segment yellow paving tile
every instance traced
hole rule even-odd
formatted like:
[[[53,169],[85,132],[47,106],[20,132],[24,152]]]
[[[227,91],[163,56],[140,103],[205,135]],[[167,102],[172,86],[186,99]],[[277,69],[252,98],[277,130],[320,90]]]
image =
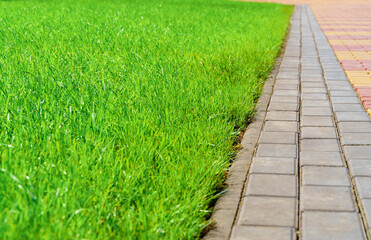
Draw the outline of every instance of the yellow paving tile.
[[[350,31],[352,32],[348,31],[324,31],[325,35],[336,35],[340,36],[347,35],[351,36],[351,35],[355,36],[353,35],[364,36],[371,36],[371,31]]]
[[[337,45],[371,45],[371,39],[369,40],[331,40],[333,39],[329,40],[330,44]]]
[[[350,81],[371,81],[371,77],[361,77],[355,76],[351,76],[349,77]]]
[[[335,53],[339,60],[345,60],[360,59],[365,60],[371,60],[371,52],[367,52],[353,51],[335,51]]]
[[[350,77],[371,77],[369,74],[369,72],[365,71],[345,71],[346,74]]]

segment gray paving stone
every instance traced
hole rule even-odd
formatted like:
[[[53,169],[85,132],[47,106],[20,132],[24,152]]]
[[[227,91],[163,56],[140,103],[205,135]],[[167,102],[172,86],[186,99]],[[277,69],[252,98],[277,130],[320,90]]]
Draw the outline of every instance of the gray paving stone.
[[[348,161],[348,164],[350,172],[352,177],[359,176],[366,176],[371,177],[371,155],[370,157],[367,161],[367,159],[360,159],[362,160],[356,159],[352,159]]]
[[[371,133],[371,123],[370,121],[368,122],[340,122],[338,126],[339,126],[340,134],[341,135],[344,133],[362,133],[364,132]]]
[[[342,84],[340,85],[334,84],[330,85],[327,85],[327,86],[330,92],[331,91],[348,91],[353,90],[352,86],[349,84]]]
[[[363,112],[364,110],[360,104],[333,104],[333,108],[335,112]]]
[[[276,76],[280,78],[293,79],[297,79],[299,76],[300,75],[296,72],[282,72],[280,71],[278,75]]]
[[[371,153],[371,146],[344,146],[344,152],[347,160],[352,159],[370,159]]]
[[[287,103],[271,102],[271,103],[268,109],[270,111],[292,111],[297,112],[299,109],[299,107],[298,103]]]
[[[297,156],[297,147],[296,145],[288,144],[260,144],[259,143],[258,148],[256,155],[258,157],[281,157],[296,158]]]
[[[264,132],[264,130],[261,134],[259,141],[259,143],[272,143],[291,144],[296,144],[297,142],[297,134],[294,132]]]
[[[351,190],[349,187],[340,187],[318,186],[303,186],[300,193],[301,195],[300,199],[300,203],[301,211],[313,210],[334,211],[356,211],[355,206],[353,202]]]
[[[304,82],[323,82],[322,78],[320,77],[313,77],[305,76],[301,76],[301,81]]]
[[[298,132],[298,124],[297,122],[289,121],[267,121],[265,122],[264,131],[269,132]]]
[[[314,88],[312,87],[325,87],[324,83],[322,82],[304,82],[301,84],[302,88],[310,87]]]
[[[306,88],[302,88],[301,92],[304,93],[327,93],[327,91],[325,87],[304,87]]]
[[[302,110],[302,115],[305,116],[333,116],[332,111],[330,107],[304,107],[303,105]]]
[[[240,225],[235,227],[235,229],[232,234],[231,239],[232,240],[269,240],[276,239],[289,240],[293,240],[294,232],[294,228],[284,227],[277,227],[255,226],[250,226]]]
[[[331,139],[336,139],[337,137],[335,130],[335,127],[302,127],[301,130],[301,137],[302,139],[311,138],[317,139],[320,138]]]
[[[279,90],[274,90],[274,94],[272,95],[281,96],[299,96],[299,91],[297,90],[281,90],[277,89]]]
[[[357,95],[354,90],[344,91],[336,91],[334,90],[330,92],[331,96],[334,97],[357,97]]]
[[[302,107],[330,107],[330,104],[328,100],[302,100]]]
[[[322,127],[329,127],[334,126],[333,119],[332,117],[328,116],[302,116],[301,121],[301,127],[310,126],[317,127],[315,126]]]
[[[302,93],[302,97],[301,95],[302,100],[328,100],[328,98],[327,94],[323,93]]]
[[[334,103],[338,103],[353,104],[359,104],[359,101],[357,97],[339,97],[333,96],[335,97],[331,97],[332,102]]]
[[[300,83],[299,79],[277,79],[276,82],[275,87],[282,84],[283,86],[283,84],[287,85],[285,84],[290,85],[297,85],[298,87],[299,81]]]
[[[371,226],[371,199],[363,199],[362,198],[361,203],[363,209],[364,215],[366,219],[368,226]]]
[[[313,166],[306,166],[302,167],[302,184],[305,185],[328,186],[350,186],[350,182],[348,177],[348,173],[344,167],[333,167]]]
[[[362,199],[371,198],[371,177],[358,177],[358,176],[354,178],[354,179],[356,186],[358,194],[358,196]]]
[[[295,175],[289,175],[267,174],[251,174],[248,180],[246,192],[245,194],[248,195],[274,196],[278,196],[295,197],[297,196],[296,177]]]
[[[370,120],[370,119],[367,114],[368,113],[362,112],[336,112],[336,118],[338,122],[344,122],[353,121],[351,122],[358,121],[369,122]]]
[[[299,102],[298,97],[294,96],[284,96],[274,95],[273,97],[272,95],[271,102],[277,102],[281,103],[285,102],[292,103],[297,103]]]
[[[360,219],[356,212],[317,212],[305,211],[302,216],[302,239],[309,240],[362,240],[366,238],[364,237]]]
[[[301,142],[301,151],[312,151],[314,152],[318,151],[331,152],[338,152],[340,148],[339,147],[338,141],[335,139],[303,139]]]
[[[343,81],[331,80],[327,80],[326,83],[328,87],[331,86],[333,87],[338,86],[347,86],[351,87],[351,85],[349,81]]]
[[[266,120],[269,121],[297,121],[297,115],[299,115],[295,112],[285,111],[269,111],[266,116]]]
[[[251,225],[272,226],[295,227],[296,223],[296,208],[297,204],[295,198],[281,197],[252,196],[248,196],[243,199],[241,212],[238,220],[238,224]]]
[[[261,173],[280,174],[295,174],[296,172],[296,159],[294,158],[285,158],[263,157],[255,157],[252,162],[252,163],[250,171],[251,174],[256,173]]]
[[[315,165],[324,166],[322,165],[329,166],[343,166],[343,163],[340,152],[321,152],[305,151],[301,151],[300,154],[300,164],[301,166],[310,165]]]
[[[277,83],[274,87],[275,90],[298,90],[298,84],[289,84]]]
[[[341,140],[343,145],[356,145],[367,144],[371,144],[371,134],[366,132],[367,133],[343,133],[342,136]]]

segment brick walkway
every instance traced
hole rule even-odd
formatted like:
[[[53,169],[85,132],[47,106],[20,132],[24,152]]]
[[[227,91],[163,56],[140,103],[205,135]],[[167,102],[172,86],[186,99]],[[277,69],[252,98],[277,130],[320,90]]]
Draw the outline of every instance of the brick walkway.
[[[228,183],[232,192],[219,202],[214,215],[222,215],[217,220],[217,229],[207,236],[212,239],[294,239],[298,237],[302,239],[371,239],[371,121],[342,68],[334,52],[310,9],[307,5],[299,5],[294,12],[290,34],[267,110],[260,115],[262,127],[253,126],[256,136],[261,131],[256,145],[252,144],[254,138],[245,135],[242,152],[238,155]],[[232,198],[239,198],[236,188],[239,171],[248,173],[239,206],[234,207]],[[251,149],[253,145],[256,149],[248,157],[244,149]],[[229,225],[222,223],[230,221]],[[232,213],[236,208],[237,214]]]
[[[325,36],[308,6],[298,6],[295,12],[286,50],[279,70],[268,110],[249,173],[239,212],[231,235],[231,239],[294,239],[298,235],[303,239],[366,239],[371,224],[371,122],[341,67]]]

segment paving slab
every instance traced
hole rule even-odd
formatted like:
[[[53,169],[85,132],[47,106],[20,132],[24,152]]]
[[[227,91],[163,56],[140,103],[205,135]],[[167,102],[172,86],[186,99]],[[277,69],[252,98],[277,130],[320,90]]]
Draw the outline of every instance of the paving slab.
[[[347,170],[343,167],[335,167],[315,166],[303,166],[302,169],[302,185],[323,186],[351,186],[348,175]]]
[[[331,116],[333,115],[332,111],[330,107],[307,107],[303,106],[302,108],[302,112],[301,112],[303,116]]]
[[[266,120],[269,121],[297,121],[298,117],[298,115],[296,112],[288,111],[270,111],[267,113]]]
[[[340,187],[318,186],[303,186],[301,189],[301,202],[300,206],[302,211],[312,210],[317,211],[354,211],[356,210],[354,202],[352,196],[351,189],[348,187]]]
[[[371,146],[344,146],[344,152],[347,159],[370,159],[371,155]]]
[[[366,133],[371,133],[371,123],[370,121],[366,122],[359,122],[354,121],[350,122],[340,122],[338,125],[339,130],[341,135],[344,133],[363,133],[368,132]]]
[[[258,149],[256,155],[258,157],[281,157],[296,158],[297,156],[297,146],[292,144],[259,144]]]
[[[300,154],[300,165],[303,166],[332,166],[344,166],[343,163],[340,152],[323,152],[305,151],[301,151]]]
[[[348,164],[350,171],[352,177],[360,176],[364,176],[371,177],[371,155],[369,159],[362,159],[360,160],[356,159],[352,159],[348,161]]]
[[[298,132],[298,122],[286,121],[267,121],[265,124],[263,133],[264,132]]]
[[[236,228],[231,237],[232,240],[270,240],[274,239],[291,240],[294,238],[294,228],[284,227],[278,227],[256,226],[252,226],[238,225],[240,226],[236,226]]]
[[[285,158],[263,157],[255,157],[252,162],[250,173],[252,174],[254,173],[258,173],[279,174],[290,174],[294,175],[296,172],[296,159],[294,158]]]
[[[354,180],[356,184],[358,194],[361,199],[371,199],[371,177],[355,177]]]
[[[356,212],[326,212],[308,211],[303,212],[302,229],[302,239],[311,240],[319,240],[317,239],[326,240],[358,240],[365,239],[362,228],[360,218]]]
[[[347,122],[351,121],[352,122],[356,121],[365,122],[369,122],[370,120],[368,116],[365,112],[337,112],[336,115],[337,121],[340,122]]]
[[[260,143],[271,143],[290,144],[296,144],[297,142],[297,134],[294,132],[265,132],[263,131],[260,137],[259,142]]]
[[[243,199],[242,206],[240,214],[240,218],[238,224],[244,225],[267,226],[272,226],[295,227],[296,225],[296,216],[297,202],[295,198],[281,197],[254,196],[248,196]]]
[[[333,108],[335,112],[364,112],[364,110],[360,104],[333,104]]]
[[[327,100],[302,100],[302,106],[305,107],[330,107],[330,102]]]
[[[285,103],[287,102],[282,103],[276,102],[272,102],[269,107],[268,110],[269,111],[287,111],[298,112],[299,108],[299,104],[297,102],[293,103]]]
[[[347,145],[356,145],[371,144],[371,134],[367,132],[363,132],[365,133],[343,133],[342,136],[342,144]]]
[[[336,139],[337,137],[335,127],[302,127],[301,130],[301,138],[304,139]]]
[[[318,151],[331,152],[339,152],[339,145],[337,139],[302,139],[301,144],[301,151],[310,151],[314,152]]]
[[[312,126],[313,127],[329,127],[334,126],[333,118],[329,116],[302,116],[300,122],[301,126],[306,127]]]
[[[251,174],[248,183],[245,195],[275,196],[288,197],[296,197],[297,193],[296,180],[296,175],[266,174]]]

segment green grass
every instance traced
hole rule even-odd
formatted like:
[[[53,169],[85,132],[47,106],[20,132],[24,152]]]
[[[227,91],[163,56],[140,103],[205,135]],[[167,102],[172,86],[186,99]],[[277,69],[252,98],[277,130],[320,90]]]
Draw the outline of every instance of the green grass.
[[[290,6],[271,4],[234,2],[223,0],[96,1],[0,1],[0,237],[8,239],[191,239],[199,237],[203,228],[207,226],[211,210],[208,206],[221,186],[233,152],[233,142],[238,132],[252,115],[264,81],[271,70],[284,38],[292,10]]]

